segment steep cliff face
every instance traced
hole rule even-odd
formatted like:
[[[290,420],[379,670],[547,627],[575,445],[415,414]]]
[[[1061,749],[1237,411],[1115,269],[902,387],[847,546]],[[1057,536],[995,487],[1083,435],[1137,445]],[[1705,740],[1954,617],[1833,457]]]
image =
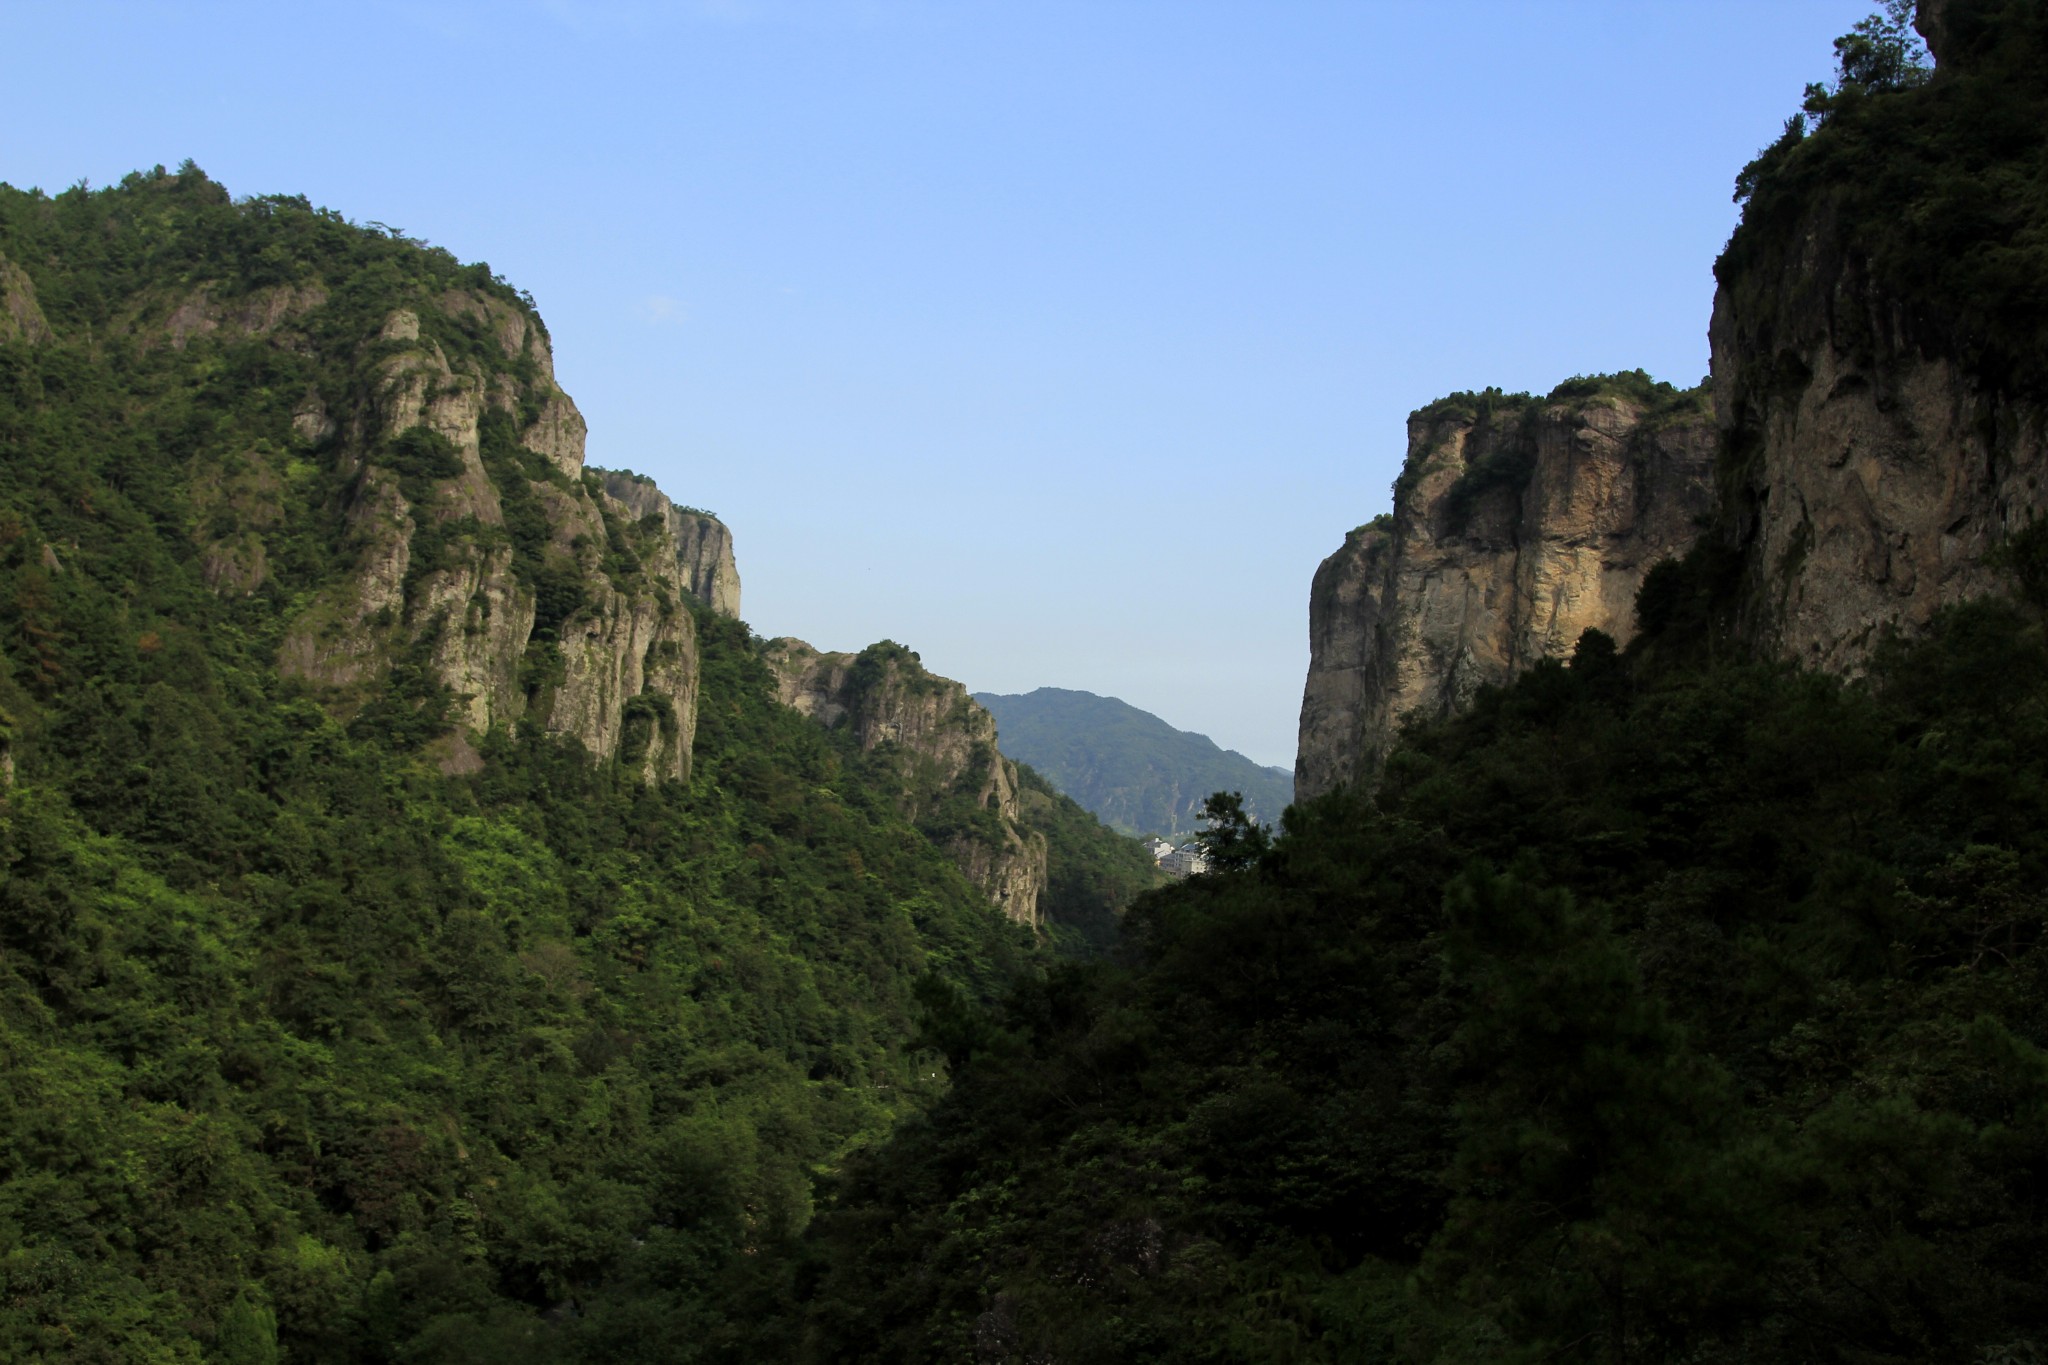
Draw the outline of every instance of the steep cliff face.
[[[2011,587],[1997,549],[2048,514],[2048,372],[2038,291],[2048,257],[2041,247],[2041,189],[2048,176],[2048,94],[2039,83],[2043,20],[2013,21],[2025,8],[1961,0],[1920,6],[1919,21],[1941,66],[1929,85],[1846,101],[1811,137],[1794,127],[1744,175],[1756,188],[1722,261],[1711,329],[1715,401],[1727,457],[1725,528],[1744,564],[1738,625],[1765,652],[1836,672],[1854,672],[1890,630],[1917,631],[1944,605]]]
[[[1315,575],[1310,607],[1311,663],[1304,694],[1295,782],[1296,799],[1306,799],[1373,772],[1406,717],[1435,718],[1454,712],[1482,686],[1500,683],[1537,660],[1567,653],[1584,629],[1599,629],[1625,643],[1632,632],[1634,592],[1654,562],[1685,551],[1713,504],[1714,428],[1702,395],[1653,384],[1640,374],[1570,382],[1544,399],[1488,392],[1442,400],[1410,417],[1407,457],[1390,514],[1354,531]]]
[[[444,769],[474,768],[473,735],[524,719],[580,741],[594,756],[623,758],[649,778],[687,776],[696,705],[696,640],[684,597],[691,590],[667,521],[642,519],[582,469],[584,424],[572,401],[553,384],[551,355],[537,321],[501,298],[449,290],[419,308],[392,310],[357,358],[359,385],[334,413],[320,394],[309,394],[293,415],[296,433],[333,464],[338,514],[348,527],[344,571],[327,582],[292,619],[279,652],[280,671],[314,684],[343,711],[359,708],[387,691],[402,673],[448,690],[449,728],[435,743]],[[207,482],[207,576],[219,591],[252,593],[266,577],[265,531],[280,518],[281,483],[258,463],[244,462]],[[451,356],[451,333],[469,344]]]
[[[915,653],[886,641],[857,654],[823,653],[800,641],[783,637],[768,643],[764,657],[777,681],[779,701],[827,727],[847,726],[862,751],[892,759],[901,811],[950,853],[964,874],[1015,923],[1041,925],[1039,901],[1048,880],[1047,837],[1022,825],[1017,767],[997,750],[995,721],[959,683],[927,673]]]
[[[715,517],[698,509],[675,506],[648,478],[628,472],[600,470],[606,493],[629,509],[636,521],[653,517],[668,527],[683,580],[695,597],[721,615],[737,619],[741,610],[741,590],[730,529]]]

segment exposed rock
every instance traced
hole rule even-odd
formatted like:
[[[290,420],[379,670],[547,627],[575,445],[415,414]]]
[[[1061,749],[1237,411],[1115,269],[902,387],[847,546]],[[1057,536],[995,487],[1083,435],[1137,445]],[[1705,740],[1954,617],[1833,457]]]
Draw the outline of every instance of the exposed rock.
[[[635,522],[652,516],[665,523],[676,546],[679,566],[685,583],[696,598],[721,615],[737,619],[741,609],[741,591],[730,529],[708,512],[674,505],[651,480],[631,472],[599,470],[606,493],[620,504]]]
[[[422,669],[451,694],[458,730],[430,748],[445,772],[470,771],[476,752],[467,735],[524,720],[577,740],[594,756],[619,758],[649,778],[686,778],[697,713],[697,647],[682,556],[666,519],[642,523],[581,474],[584,427],[571,401],[552,386],[542,333],[503,300],[452,292],[435,301],[444,314],[435,326],[469,325],[505,351],[505,368],[451,360],[419,309],[393,310],[374,338],[391,350],[376,361],[370,389],[339,424],[312,398],[294,414],[293,429],[303,440],[338,438],[335,460],[354,477],[343,506],[355,562],[294,618],[279,653],[280,670],[318,685],[345,711],[367,700],[399,664]],[[246,591],[262,571],[262,517],[238,519],[235,540],[210,551],[220,560],[219,587]],[[516,439],[547,462],[527,469],[501,444],[496,466],[485,460],[485,418],[502,424],[523,408],[540,414]],[[524,551],[507,523],[506,498],[529,510]],[[554,615],[542,621],[540,581],[549,583]],[[530,519],[537,511],[546,534],[533,542]],[[232,504],[230,484],[223,480],[216,504]]]
[[[252,452],[194,469],[190,497],[196,524],[194,535],[201,551],[202,577],[218,593],[244,596],[259,587],[268,574],[268,553],[263,534],[283,521],[283,483],[269,463]]]
[[[1889,629],[1918,630],[1944,605],[2010,588],[2009,579],[1985,557],[2008,536],[2048,513],[2048,413],[1985,389],[1954,361],[1915,342],[1904,315],[1823,217],[1809,224],[1793,253],[1767,257],[1737,287],[1718,290],[1711,333],[1717,409],[1730,458],[1731,530],[1745,557],[1741,627],[1766,652],[1834,672],[1856,672]]]
[[[1685,551],[1713,506],[1714,430],[1703,400],[1635,376],[1572,382],[1546,400],[1489,393],[1445,400],[1410,416],[1407,457],[1390,514],[1351,533],[1315,576],[1310,607],[1311,660],[1302,709],[1294,796],[1301,801],[1374,773],[1407,717],[1433,720],[1463,707],[1482,686],[1502,683],[1539,659],[1567,654],[1585,629],[1600,629],[1624,644],[1632,633],[1634,593],[1652,564]]]
[[[581,474],[587,426],[573,402],[560,389],[554,389],[545,401],[538,418],[521,437],[526,448],[544,456],[562,473],[572,478]]]
[[[0,342],[21,340],[33,345],[49,341],[53,334],[39,304],[33,283],[27,274],[4,256],[0,254]]]
[[[160,334],[176,349],[184,349],[194,338],[261,336],[272,332],[288,321],[307,314],[325,302],[327,295],[324,287],[316,284],[301,286],[280,285],[255,291],[226,302],[213,299],[211,286],[201,285],[177,304],[162,325]]]
[[[294,411],[292,428],[295,435],[309,445],[317,445],[326,441],[334,435],[337,429],[324,404],[316,394],[309,394]]]
[[[857,654],[822,653],[802,641],[784,638],[769,642],[763,656],[776,679],[781,702],[829,728],[845,725],[864,754],[879,751],[895,758],[900,810],[950,853],[956,864],[1013,922],[1040,926],[1039,900],[1047,881],[1048,851],[1045,835],[1021,826],[1016,767],[997,750],[995,721],[958,683],[926,672],[915,653],[887,641]]]

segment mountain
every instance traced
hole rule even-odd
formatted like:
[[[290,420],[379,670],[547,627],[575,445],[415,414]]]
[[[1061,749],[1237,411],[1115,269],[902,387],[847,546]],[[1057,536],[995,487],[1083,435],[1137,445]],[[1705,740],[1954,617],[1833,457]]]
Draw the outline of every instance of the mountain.
[[[973,694],[994,717],[1005,751],[1032,767],[1111,827],[1132,834],[1178,835],[1202,828],[1199,810],[1209,795],[1218,791],[1242,791],[1248,813],[1264,823],[1275,823],[1292,798],[1292,776],[1284,769],[1263,767],[1235,751],[1223,750],[1205,736],[1176,729],[1159,718],[1119,700],[1082,691],[1045,687],[1022,695]]]
[[[281,196],[236,200],[191,164],[52,196],[0,186],[0,1052],[0,1359],[359,1362],[749,1359],[763,1304],[789,1298],[795,1239],[836,1162],[928,1104],[944,1082],[923,1023],[1043,969],[1045,954],[906,812],[899,780],[856,741],[783,705],[761,643],[741,622],[730,532],[635,476],[585,467],[583,418],[555,381],[548,332],[532,301],[481,265]],[[1135,892],[1087,872],[1102,827],[1043,820],[1044,915],[1073,904],[1085,938]]]
[[[1940,67],[1918,66],[1899,4],[1837,41],[1838,75],[1736,181],[1744,217],[1717,265],[1711,429],[1698,396],[1571,393],[1418,413],[1455,443],[1316,584],[1330,637],[1355,673],[1350,724],[1327,728],[1326,779],[1249,867],[1189,879],[1138,903],[1114,959],[1039,980],[939,1028],[955,1083],[930,1111],[857,1158],[807,1239],[813,1276],[800,1307],[807,1360],[1891,1362],[2040,1360],[2048,1314],[2048,896],[2048,531],[2042,531],[2048,394],[2048,7],[2035,0],[1922,0],[1916,19]],[[1712,456],[1701,523],[1677,543],[1628,545],[1624,512],[1676,519],[1693,504],[1695,453]],[[1517,457],[1460,509],[1451,491],[1498,453]],[[1669,406],[1671,449],[1632,436]]]

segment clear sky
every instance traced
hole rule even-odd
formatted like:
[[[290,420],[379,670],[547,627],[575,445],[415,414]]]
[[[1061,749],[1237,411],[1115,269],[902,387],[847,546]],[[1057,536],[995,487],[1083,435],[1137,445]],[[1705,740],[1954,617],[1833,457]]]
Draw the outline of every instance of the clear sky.
[[[1292,764],[1312,571],[1349,529],[1388,507],[1408,411],[1446,392],[1489,385],[1541,391],[1574,374],[1634,367],[1685,385],[1704,375],[1712,261],[1733,225],[1732,177],[1832,65],[1831,40],[1876,6],[1872,0],[534,0],[227,4],[0,1],[0,181],[53,191],[191,157],[236,194],[292,193],[486,261],[535,296],[555,338],[559,378],[589,419],[591,462],[650,473],[676,501],[713,509],[734,528],[750,625],[842,650],[893,637],[972,689],[1015,693],[1048,684],[1114,695],[1269,764]]]

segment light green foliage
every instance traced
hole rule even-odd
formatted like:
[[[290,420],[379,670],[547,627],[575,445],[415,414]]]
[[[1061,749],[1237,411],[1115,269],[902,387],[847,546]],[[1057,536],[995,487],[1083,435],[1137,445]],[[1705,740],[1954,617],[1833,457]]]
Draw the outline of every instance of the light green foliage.
[[[335,416],[362,402],[383,318],[405,306],[446,353],[532,388],[535,366],[436,300],[457,288],[536,316],[486,270],[283,199],[236,203],[192,169],[51,199],[0,188],[0,250],[34,279],[55,339],[0,347],[0,691],[17,778],[0,798],[0,1355],[24,1361],[672,1361],[746,1357],[762,1304],[785,1296],[793,1263],[771,1253],[804,1228],[817,1179],[931,1097],[934,1063],[917,1055],[917,981],[930,975],[979,1000],[1025,964],[1016,934],[872,785],[850,745],[779,706],[745,627],[705,614],[694,779],[650,787],[530,729],[483,736],[484,771],[449,780],[412,753],[441,728],[448,699],[425,666],[431,631],[394,655],[389,684],[344,725],[275,671],[284,622],[353,563],[340,509],[350,476],[332,438],[304,439],[291,418],[310,392]],[[509,526],[437,525],[448,557],[490,533],[504,535],[553,626],[577,610],[580,589],[549,556],[541,496],[584,496],[517,443],[517,415],[486,410],[482,451]],[[282,285],[326,294],[279,335],[162,337],[165,313],[203,286],[217,302]],[[425,500],[451,471],[446,440],[416,427],[370,457]],[[250,592],[212,591],[203,574],[208,547],[243,531],[262,536],[269,572]],[[600,551],[607,573],[633,580],[639,528],[613,524]],[[531,667],[546,686],[546,639]]]

